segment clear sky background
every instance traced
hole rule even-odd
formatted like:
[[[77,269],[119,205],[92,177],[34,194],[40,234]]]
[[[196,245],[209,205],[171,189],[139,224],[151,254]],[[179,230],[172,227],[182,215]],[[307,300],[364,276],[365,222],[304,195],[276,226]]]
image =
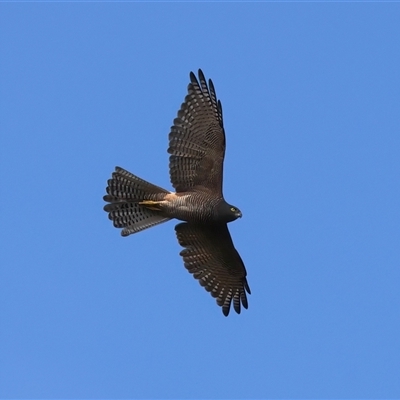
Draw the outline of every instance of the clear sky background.
[[[400,3],[250,3],[4,3],[0,5],[1,156],[0,397],[99,398],[400,398]],[[243,218],[229,225],[233,240],[246,265],[250,287],[249,309],[225,318],[213,299],[184,269],[172,221],[124,239],[102,209],[106,183],[116,164],[160,186],[171,189],[168,171],[168,132],[186,93],[190,70],[201,68],[213,80],[223,107],[227,141],[224,186],[226,200],[242,209]]]

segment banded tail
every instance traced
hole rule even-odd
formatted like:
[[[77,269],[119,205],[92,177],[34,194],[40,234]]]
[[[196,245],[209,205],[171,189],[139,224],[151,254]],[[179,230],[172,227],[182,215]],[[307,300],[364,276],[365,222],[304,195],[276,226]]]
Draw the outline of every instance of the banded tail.
[[[169,220],[170,218],[163,216],[158,212],[139,204],[139,202],[147,200],[156,201],[160,201],[164,199],[165,195],[170,193],[170,192],[146,181],[117,166],[110,179],[108,180],[107,193],[103,198],[106,202],[111,203],[104,206],[104,210],[109,213],[109,219],[113,221],[114,226],[118,228],[123,228],[120,235],[125,236],[138,232]]]

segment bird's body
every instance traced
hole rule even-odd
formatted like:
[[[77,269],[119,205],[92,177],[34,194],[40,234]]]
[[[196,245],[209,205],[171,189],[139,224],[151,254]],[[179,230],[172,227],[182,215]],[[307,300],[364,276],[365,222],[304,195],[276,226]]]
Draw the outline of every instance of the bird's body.
[[[250,294],[244,265],[234,246],[226,224],[240,217],[242,212],[225,201],[222,192],[222,174],[225,149],[225,135],[223,127],[221,103],[217,99],[212,81],[207,85],[203,73],[199,69],[199,82],[192,72],[187,95],[175,120],[169,136],[170,169],[171,181],[176,191],[172,192],[152,184],[117,166],[108,183],[107,194],[104,199],[108,204],[104,207],[115,227],[123,228],[121,235],[126,236],[172,219],[184,221],[175,227],[179,243],[185,248],[181,253],[186,267],[212,295],[223,309],[224,314],[228,315],[232,301],[235,309],[240,314],[240,304],[247,308],[246,290]]]

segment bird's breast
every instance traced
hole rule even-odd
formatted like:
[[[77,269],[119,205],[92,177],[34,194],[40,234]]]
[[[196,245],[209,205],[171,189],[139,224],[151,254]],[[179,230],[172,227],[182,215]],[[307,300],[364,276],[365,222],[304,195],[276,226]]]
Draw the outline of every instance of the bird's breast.
[[[190,193],[170,193],[165,196],[164,206],[163,209],[168,217],[177,219],[188,222],[204,222],[211,221],[214,214],[216,200],[208,198],[204,193],[188,192]]]

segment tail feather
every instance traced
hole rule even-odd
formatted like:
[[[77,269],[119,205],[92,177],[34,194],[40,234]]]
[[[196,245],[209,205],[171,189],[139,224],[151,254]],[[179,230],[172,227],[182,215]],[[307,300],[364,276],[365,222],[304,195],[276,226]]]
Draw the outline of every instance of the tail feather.
[[[107,189],[108,196],[103,197],[105,201],[121,201],[125,200],[136,201],[141,201],[145,199],[150,200],[159,200],[163,198],[162,193],[166,194],[171,192],[152,184],[117,166],[115,171],[112,175],[112,179],[108,179],[108,185]]]
[[[103,209],[109,213],[109,219],[113,221],[113,225],[117,228],[125,228],[120,232],[123,237],[140,231],[169,220],[170,218],[160,216],[156,211],[150,210],[136,203],[130,202],[121,202],[108,204]]]
[[[124,228],[121,232],[122,236],[127,236],[161,223],[168,221],[170,218],[163,216],[157,211],[151,210],[139,204],[140,201],[147,200],[162,200],[169,191],[152,184],[138,177],[117,166],[111,177],[108,181],[108,186],[106,190],[108,194],[104,196],[104,200],[110,204],[104,205],[104,210],[109,213],[109,219],[113,221],[114,226],[118,228]]]

